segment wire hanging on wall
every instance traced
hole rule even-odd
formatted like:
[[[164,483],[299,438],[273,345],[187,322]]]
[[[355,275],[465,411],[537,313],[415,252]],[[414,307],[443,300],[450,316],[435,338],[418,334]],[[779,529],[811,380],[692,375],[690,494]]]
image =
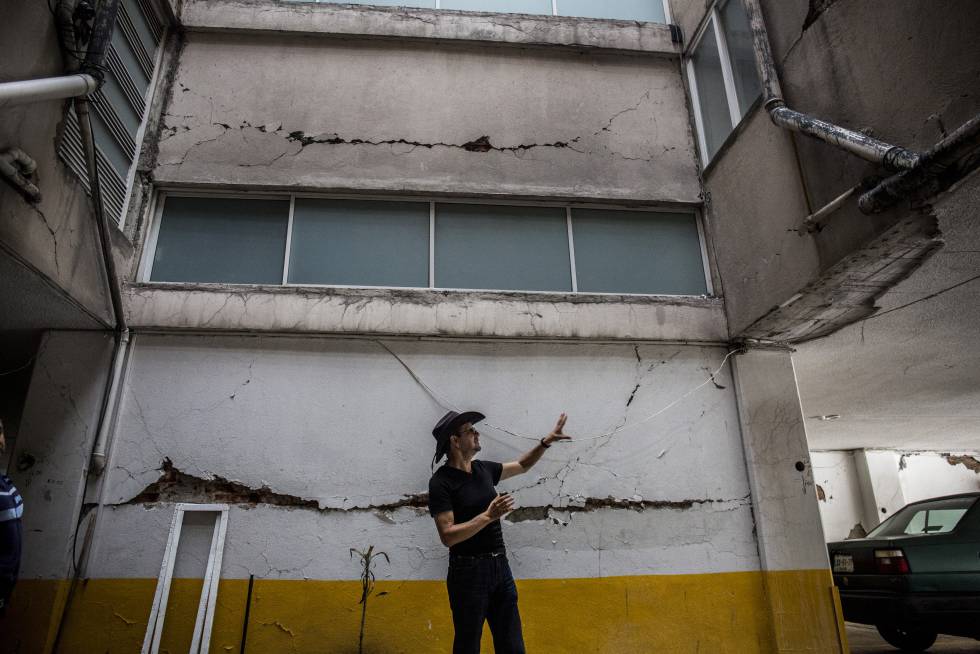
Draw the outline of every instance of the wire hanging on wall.
[[[643,424],[659,416],[675,406],[708,384],[714,382],[715,378],[722,370],[733,355],[742,350],[734,349],[728,352],[718,367],[702,382],[676,398],[656,412],[636,421],[626,423],[597,436],[573,438],[570,442],[584,442],[597,440],[610,437],[620,432]],[[413,371],[401,357],[381,341],[374,341],[395,358],[417,384],[443,409],[461,412],[462,410],[447,400],[433,389]],[[516,438],[533,441],[538,441],[539,437],[521,434],[492,423],[484,419],[482,423],[491,428]]]

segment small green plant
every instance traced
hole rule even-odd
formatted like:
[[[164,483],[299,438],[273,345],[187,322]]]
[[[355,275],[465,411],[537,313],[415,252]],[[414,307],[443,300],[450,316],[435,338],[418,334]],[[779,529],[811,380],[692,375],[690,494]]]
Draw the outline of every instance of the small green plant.
[[[362,593],[359,602],[361,606],[361,616],[359,638],[358,654],[363,654],[363,648],[364,636],[368,599],[374,592],[376,578],[373,569],[377,557],[383,557],[390,566],[390,560],[386,552],[381,551],[375,552],[373,544],[364,552],[350,547],[350,553],[351,559],[356,554],[360,557],[361,567],[361,577]],[[385,595],[387,591],[383,591],[375,595],[379,597]]]

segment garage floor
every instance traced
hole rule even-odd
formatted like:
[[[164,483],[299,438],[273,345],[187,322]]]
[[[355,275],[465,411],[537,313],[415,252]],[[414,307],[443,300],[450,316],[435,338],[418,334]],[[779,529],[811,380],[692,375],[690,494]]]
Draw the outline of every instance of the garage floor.
[[[875,628],[865,625],[847,623],[847,634],[852,654],[882,654],[900,652],[882,640]],[[946,636],[940,636],[934,646],[928,650],[930,654],[980,654],[980,641]]]

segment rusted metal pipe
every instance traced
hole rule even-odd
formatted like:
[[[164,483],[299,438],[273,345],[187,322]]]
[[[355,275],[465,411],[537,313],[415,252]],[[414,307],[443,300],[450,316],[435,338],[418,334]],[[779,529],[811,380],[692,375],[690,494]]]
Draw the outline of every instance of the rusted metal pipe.
[[[780,127],[807,135],[835,146],[869,161],[882,164],[890,170],[910,170],[918,165],[922,155],[914,151],[878,140],[865,134],[836,125],[788,108],[783,98],[759,0],[744,0],[744,5],[749,19],[753,40],[756,64],[764,92],[764,106],[774,123]]]
[[[881,212],[914,195],[927,197],[945,190],[974,170],[980,165],[980,116],[979,114],[940,141],[921,157],[919,164],[915,168],[900,173],[885,180],[859,198],[858,206],[863,213],[872,214]]]

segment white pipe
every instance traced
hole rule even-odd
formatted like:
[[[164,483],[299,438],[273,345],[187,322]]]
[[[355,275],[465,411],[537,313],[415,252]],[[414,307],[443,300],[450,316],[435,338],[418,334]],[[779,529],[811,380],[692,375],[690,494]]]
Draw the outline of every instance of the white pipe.
[[[17,105],[48,100],[53,100],[86,95],[97,90],[99,83],[93,76],[86,74],[73,74],[65,76],[0,83],[0,108]]]
[[[123,366],[130,341],[130,333],[128,329],[124,329],[120,334],[120,340],[115,350],[111,373],[112,377],[102,421],[92,451],[89,469],[97,475],[101,475],[105,467],[106,461],[106,447],[109,433],[115,421],[115,417]]]

